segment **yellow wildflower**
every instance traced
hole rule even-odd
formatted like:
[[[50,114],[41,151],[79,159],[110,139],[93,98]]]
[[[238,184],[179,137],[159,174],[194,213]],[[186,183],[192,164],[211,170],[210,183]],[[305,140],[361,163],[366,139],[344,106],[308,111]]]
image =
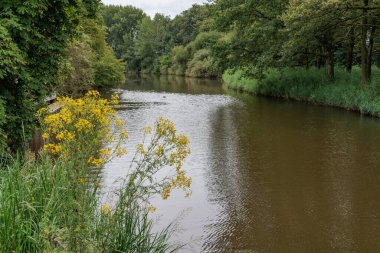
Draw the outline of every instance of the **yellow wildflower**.
[[[105,157],[109,157],[111,153],[111,149],[107,148],[109,149],[100,149],[98,153],[100,153],[98,154]]]
[[[111,104],[116,105],[119,103],[120,96],[117,94],[113,94],[111,97]]]
[[[172,191],[172,186],[168,186],[164,188],[162,194],[162,198],[165,200],[169,198],[170,197],[171,189]]]
[[[147,134],[151,134],[152,132],[152,127],[150,126],[148,126],[144,128],[144,133]]]
[[[100,166],[104,165],[105,161],[103,158],[96,158],[90,157],[88,161],[90,165],[92,165],[96,167],[102,167]]]
[[[104,215],[110,215],[111,211],[111,208],[109,204],[103,204],[101,208],[101,213]]]
[[[96,98],[100,97],[100,93],[98,91],[92,90],[90,91],[88,91],[85,96],[88,97],[92,97]]]
[[[119,157],[120,157],[127,154],[127,150],[124,148],[118,148],[116,151],[116,156]]]
[[[144,145],[142,144],[138,144],[137,147],[137,152],[143,155],[147,154],[146,153],[146,151],[144,149]]]
[[[160,144],[155,152],[155,154],[159,157],[161,157],[164,153],[164,149]]]
[[[49,138],[49,134],[48,133],[44,133],[43,135],[42,133],[42,138],[45,140]]]
[[[148,212],[152,213],[156,212],[157,208],[151,205],[152,206],[148,206],[147,209]]]
[[[128,135],[127,131],[126,131],[123,129],[121,129],[120,132],[120,138],[121,140],[125,140],[128,139],[129,136]]]
[[[76,122],[75,126],[79,132],[84,131],[91,131],[93,129],[94,125],[87,120],[85,119],[79,119],[77,123]]]
[[[84,178],[80,178],[80,180],[79,181],[81,185],[85,185],[86,181]]]
[[[123,120],[117,119],[115,121],[116,126],[119,127],[124,127],[125,126],[125,122]]]
[[[56,154],[58,154],[61,150],[62,149],[60,145],[56,144],[45,144],[44,146],[44,150],[45,150],[55,155]]]

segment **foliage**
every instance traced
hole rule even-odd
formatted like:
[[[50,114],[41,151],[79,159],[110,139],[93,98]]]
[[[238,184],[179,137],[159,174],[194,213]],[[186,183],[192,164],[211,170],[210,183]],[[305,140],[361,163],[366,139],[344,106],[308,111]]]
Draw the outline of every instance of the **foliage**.
[[[186,76],[193,77],[201,77],[214,78],[218,76],[218,70],[216,65],[211,56],[210,50],[206,49],[201,49],[195,53],[193,58],[188,64],[187,70],[186,72]]]
[[[115,156],[125,155],[124,144],[127,138],[124,122],[116,118],[116,112],[109,106],[117,106],[117,96],[111,102],[100,98],[99,93],[91,91],[84,98],[74,99],[67,97],[60,98],[57,105],[63,106],[60,112],[53,114],[46,114],[46,109],[39,111],[38,115],[44,128],[45,150],[37,159],[30,159],[24,162],[18,158],[1,172],[0,189],[0,252],[164,252],[170,250],[167,240],[170,233],[169,229],[156,233],[152,233],[152,223],[147,214],[155,209],[148,202],[154,194],[161,194],[165,200],[174,188],[180,188],[188,192],[191,182],[182,168],[183,161],[189,153],[188,140],[184,135],[177,134],[174,125],[168,120],[159,118],[153,128],[145,128],[146,140],[151,136],[151,142],[139,144],[134,158],[129,168],[129,174],[118,181],[114,196],[108,196],[112,204],[105,203],[106,197],[101,189],[101,167]],[[167,177],[157,179],[156,173],[164,167],[169,172]]]
[[[124,84],[125,80],[125,65],[122,61],[115,58],[110,48],[105,50],[103,57],[102,55],[99,60],[94,63],[95,81],[95,87],[108,87],[116,85],[120,85]]]
[[[60,84],[58,87],[58,94],[68,94],[76,96],[80,95],[84,90],[90,90],[94,83],[95,83],[94,68],[93,68],[95,57],[91,48],[90,43],[90,39],[87,35],[82,35],[82,37],[75,39],[68,45],[67,52],[67,58],[61,64],[59,79]]]
[[[168,45],[168,38],[166,34],[170,20],[169,18],[159,14],[156,14],[152,20],[150,17],[144,17],[138,27],[139,33],[135,40],[135,44],[136,56],[139,60],[141,65],[139,66],[143,70],[154,70],[158,62],[157,59],[161,56],[168,52],[170,49]]]
[[[135,51],[134,42],[138,33],[138,25],[146,15],[142,10],[131,6],[102,6],[102,14],[104,18],[107,29],[108,36],[107,37],[107,41],[111,46],[115,52],[115,55],[120,59],[122,59],[127,62],[130,69],[135,69],[139,67],[139,63],[136,58]]]
[[[61,65],[60,74],[60,82],[58,88],[58,93],[78,96],[95,87],[105,87],[115,85],[123,84],[125,80],[125,63],[117,59],[113,54],[112,48],[106,42],[106,34],[104,25],[102,19],[99,15],[95,15],[92,19],[87,18],[81,19],[81,29],[77,31],[79,34],[69,45],[67,49],[67,57]]]
[[[186,45],[195,39],[198,34],[203,31],[204,27],[203,25],[210,16],[211,14],[210,5],[204,4],[206,5],[200,5],[194,4],[190,9],[186,10],[180,14],[175,17],[170,23],[170,27],[169,31],[171,39],[171,42],[175,45]]]
[[[8,136],[8,144],[14,149],[21,146],[22,140],[30,136],[33,129],[33,117],[36,103],[49,93],[50,88],[57,84],[57,76],[62,57],[69,41],[76,33],[79,20],[91,12],[85,7],[97,4],[98,0],[87,0],[83,2],[78,0],[34,1],[24,1],[18,0],[14,1],[4,0],[0,6],[0,53],[2,66],[0,72],[0,95],[4,100],[7,113],[7,122],[4,126],[4,131]]]
[[[160,14],[156,14],[152,20],[148,15],[143,14],[141,10],[132,7],[106,6],[103,11],[109,33],[108,40],[117,52],[117,56],[122,59],[127,59],[129,70],[144,73],[156,73],[182,75],[188,74],[200,77],[205,76],[215,76],[215,72],[204,74],[203,72],[212,69],[203,67],[203,71],[193,70],[187,70],[187,64],[193,59],[194,55],[198,50],[211,48],[220,34],[210,31],[210,26],[208,22],[211,14],[211,5],[205,5],[193,5],[190,9],[183,12],[172,20]],[[196,72],[202,72],[202,74],[197,74]],[[198,67],[204,63],[199,63]],[[125,24],[129,24],[128,28]],[[209,54],[209,58],[213,57]]]

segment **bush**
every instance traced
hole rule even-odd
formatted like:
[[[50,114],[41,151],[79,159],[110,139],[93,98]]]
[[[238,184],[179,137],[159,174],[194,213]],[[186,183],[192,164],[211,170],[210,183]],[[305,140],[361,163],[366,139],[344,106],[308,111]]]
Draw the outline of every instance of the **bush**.
[[[25,161],[17,158],[9,165],[0,170],[0,252],[98,252],[102,253],[115,252],[165,252],[171,249],[167,242],[170,232],[170,228],[158,233],[152,233],[152,222],[147,216],[149,211],[155,211],[149,201],[154,194],[161,194],[165,200],[173,189],[180,188],[188,193],[191,182],[182,168],[183,161],[189,153],[188,140],[184,135],[177,134],[173,124],[168,120],[159,118],[153,128],[149,127],[145,129],[146,138],[153,141],[139,144],[127,176],[119,180],[114,194],[106,195],[101,191],[101,169],[103,164],[115,157],[127,153],[123,147],[127,137],[124,122],[117,119],[115,111],[109,106],[117,106],[116,97],[111,102],[99,98],[99,93],[91,91],[83,99],[60,98],[57,103],[63,107],[59,113],[46,115],[46,109],[38,112],[44,131],[43,137],[45,141],[44,150],[38,159],[31,158]],[[165,166],[167,177],[157,179],[157,174]],[[111,204],[103,202],[108,197],[115,202]]]
[[[105,53],[99,60],[94,63],[95,81],[95,86],[104,88],[105,87],[109,87],[111,86],[124,84],[125,80],[125,71],[126,65],[120,60],[116,59],[111,50],[111,49],[105,51]]]
[[[95,60],[95,56],[91,48],[89,38],[84,35],[79,39],[76,39],[70,43],[67,49],[67,58],[61,65],[59,76],[59,85],[57,90],[59,94],[68,94],[76,96],[82,94],[83,92],[91,89],[95,82],[94,70],[92,62]]]
[[[206,49],[201,49],[195,53],[193,58],[188,64],[186,72],[186,76],[201,78],[214,78],[218,76],[217,66],[215,64],[212,59],[210,54],[210,50]]]

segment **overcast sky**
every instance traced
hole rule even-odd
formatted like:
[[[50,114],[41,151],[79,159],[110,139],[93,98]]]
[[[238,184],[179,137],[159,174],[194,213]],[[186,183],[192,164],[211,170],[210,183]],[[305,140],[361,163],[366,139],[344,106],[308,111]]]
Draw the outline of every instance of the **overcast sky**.
[[[183,11],[191,7],[194,3],[201,4],[207,2],[206,0],[102,0],[103,4],[126,5],[132,5],[139,8],[143,9],[146,13],[153,17],[155,13],[162,13],[166,15],[170,15],[172,18]]]

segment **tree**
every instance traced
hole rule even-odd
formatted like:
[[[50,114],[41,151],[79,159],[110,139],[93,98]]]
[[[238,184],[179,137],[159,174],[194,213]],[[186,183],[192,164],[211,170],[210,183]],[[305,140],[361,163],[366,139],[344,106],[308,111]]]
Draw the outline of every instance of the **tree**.
[[[335,59],[334,54],[336,49],[342,42],[345,38],[340,33],[345,30],[347,18],[342,7],[342,2],[326,0],[321,1],[317,0],[304,1],[296,0],[291,0],[286,11],[282,16],[285,26],[286,40],[283,47],[283,59],[288,63],[295,60],[299,64],[308,66],[310,58],[315,61],[321,58],[325,60],[326,73],[332,80],[334,77],[334,73]],[[306,59],[306,62],[300,62],[300,59]]]
[[[139,63],[136,59],[134,44],[134,42],[138,34],[138,25],[146,15],[142,10],[131,6],[102,6],[102,14],[104,18],[108,33],[107,40],[115,52],[116,56],[120,59],[122,59],[127,62],[130,69],[134,69],[138,68]]]
[[[9,136],[8,141],[13,148],[20,147],[24,135],[29,136],[32,130],[36,103],[49,93],[49,89],[57,84],[59,66],[66,47],[70,39],[76,32],[79,21],[81,17],[91,14],[91,11],[86,9],[87,6],[94,6],[98,5],[98,0],[88,0],[84,1],[72,0],[35,1],[11,0],[2,0],[0,7],[0,41],[0,62],[5,62],[6,67],[0,71],[0,96],[5,100],[6,120],[4,127],[5,133]]]
[[[168,35],[168,30],[170,18],[160,14],[156,14],[152,20],[149,16],[144,17],[138,27],[138,35],[135,40],[135,45],[136,55],[140,62],[140,70],[151,70],[156,69],[157,59],[161,56],[169,52],[171,48],[169,42],[170,38]]]
[[[376,27],[380,24],[379,20],[380,16],[380,1],[376,0],[362,0],[360,5],[360,1],[354,1],[352,9],[362,9],[361,30],[361,58],[362,80],[363,83],[369,83],[371,79],[372,59],[374,42]]]
[[[214,49],[213,53],[216,58],[223,59],[224,63],[224,68],[234,68],[254,65],[259,69],[264,69],[272,66],[276,66],[282,46],[283,36],[279,31],[284,28],[283,22],[280,18],[282,11],[286,9],[288,1],[278,0],[273,1],[257,0],[215,0],[215,4],[213,8],[214,26],[219,31],[227,34]]]
[[[78,34],[70,44],[67,49],[67,57],[62,66],[60,74],[60,83],[58,90],[60,94],[68,94],[72,96],[81,95],[85,91],[98,87],[102,87],[123,84],[125,80],[125,63],[115,57],[112,49],[106,42],[106,34],[102,16],[98,14],[87,18],[81,19],[80,25],[78,30]]]
[[[210,18],[211,14],[210,5],[200,5],[194,4],[190,9],[186,10],[179,15],[178,15],[170,22],[170,26],[169,30],[171,38],[172,43],[175,45],[185,45],[189,43],[194,40],[199,33],[204,29],[203,25],[206,20]]]

